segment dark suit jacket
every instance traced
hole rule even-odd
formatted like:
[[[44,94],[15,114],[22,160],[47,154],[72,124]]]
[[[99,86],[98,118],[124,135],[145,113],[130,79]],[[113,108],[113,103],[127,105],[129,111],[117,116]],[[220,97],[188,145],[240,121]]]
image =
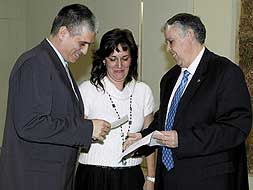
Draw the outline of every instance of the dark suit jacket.
[[[245,140],[251,129],[251,106],[249,94],[245,83],[244,76],[239,67],[227,59],[219,56],[206,49],[196,70],[179,103],[174,123],[174,128],[178,133],[179,144],[177,148],[173,149],[173,157],[175,164],[175,182],[179,190],[248,190],[248,185],[247,168],[245,148]],[[167,111],[167,107],[170,95],[181,71],[180,67],[176,65],[162,77],[160,88],[160,107],[157,113],[154,121],[147,130],[143,131],[142,134],[144,136],[156,129],[163,130]],[[163,183],[161,183],[161,170],[162,158],[161,148],[159,148],[158,153],[156,180],[156,189],[163,190]]]
[[[0,160],[0,190],[70,190],[72,187],[75,165],[77,159],[78,147],[81,146],[88,149],[91,143],[91,139],[93,127],[91,121],[83,119],[84,113],[82,99],[75,81],[73,80],[74,86],[80,101],[78,101],[73,91],[63,65],[57,55],[45,39],[41,44],[29,51],[23,54],[17,61],[10,75],[9,86],[8,104],[5,129],[1,155]]]

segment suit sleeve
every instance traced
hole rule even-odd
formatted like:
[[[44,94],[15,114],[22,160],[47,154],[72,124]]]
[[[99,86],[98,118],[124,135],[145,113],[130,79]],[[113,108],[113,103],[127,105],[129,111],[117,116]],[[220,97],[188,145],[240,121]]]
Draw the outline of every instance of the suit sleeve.
[[[161,81],[160,86],[160,105],[159,109],[155,112],[154,116],[154,120],[152,122],[149,126],[149,127],[141,131],[142,137],[146,136],[156,130],[160,130],[158,131],[164,130],[163,127],[164,126],[160,124],[162,120],[161,119],[161,109],[163,105],[161,103],[164,98],[163,96],[164,92],[163,93],[164,89],[162,86],[164,86],[165,80],[166,82],[165,76],[164,76]]]
[[[71,146],[83,146],[85,149],[90,147],[93,127],[92,126],[92,122],[88,120],[84,120],[80,114],[59,112],[61,113],[52,113],[52,110],[58,110],[62,108],[55,109],[53,102],[53,98],[52,77],[50,71],[49,64],[44,63],[35,57],[32,57],[25,62],[12,76],[10,80],[10,87],[15,95],[12,99],[14,103],[13,107],[14,123],[17,135],[24,140],[33,142],[44,143],[48,143]],[[65,97],[65,94],[61,95]]]
[[[210,112],[208,120],[202,120],[199,118],[199,122],[187,123],[183,123],[186,125],[191,125],[186,127],[182,126],[178,130],[179,147],[173,150],[178,159],[213,154],[234,148],[244,142],[250,132],[252,119],[250,98],[243,74],[240,69],[236,67],[230,67],[226,71],[224,75],[218,83],[216,92],[215,93],[215,102],[212,102],[213,113]]]
[[[147,156],[153,153],[157,147],[158,146],[151,146],[146,145],[142,146],[136,150],[133,156],[134,157]],[[157,125],[158,127],[157,123],[158,119],[157,121],[157,115],[158,117],[157,111],[154,116],[154,119],[148,127],[144,129],[140,132],[142,136],[143,137],[144,137],[156,130]]]
[[[154,115],[154,119],[149,126],[140,132],[142,135],[142,137],[144,137],[156,130],[161,130],[159,129],[158,129],[158,125],[159,117],[158,119],[159,115],[159,111],[160,110],[156,111]]]

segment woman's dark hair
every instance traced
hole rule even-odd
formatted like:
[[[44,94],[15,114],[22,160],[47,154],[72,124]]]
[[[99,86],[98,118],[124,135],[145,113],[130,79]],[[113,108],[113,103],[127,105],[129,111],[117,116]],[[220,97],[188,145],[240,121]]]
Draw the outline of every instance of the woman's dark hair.
[[[119,51],[118,49],[118,45],[121,45],[123,51],[129,51],[131,58],[131,63],[130,65],[128,74],[124,82],[124,86],[125,85],[133,79],[137,79],[138,75],[137,70],[138,63],[137,65],[138,53],[138,48],[135,42],[132,32],[127,29],[120,29],[116,28],[116,29],[111,30],[106,33],[103,35],[101,40],[99,49],[94,53],[93,58],[91,73],[91,77],[90,80],[92,84],[101,89],[104,91],[104,87],[101,81],[107,73],[106,65],[104,64],[103,60],[105,60],[105,58],[110,56],[114,51],[114,50]]]

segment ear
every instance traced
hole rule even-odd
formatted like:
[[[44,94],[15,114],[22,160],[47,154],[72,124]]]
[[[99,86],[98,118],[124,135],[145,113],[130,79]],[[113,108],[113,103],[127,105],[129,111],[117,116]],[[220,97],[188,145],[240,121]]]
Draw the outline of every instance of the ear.
[[[192,29],[188,29],[187,34],[188,37],[190,37],[190,39],[195,39],[196,38],[195,35],[194,31]]]
[[[58,35],[60,40],[64,40],[69,34],[69,32],[66,26],[61,26],[58,32]]]

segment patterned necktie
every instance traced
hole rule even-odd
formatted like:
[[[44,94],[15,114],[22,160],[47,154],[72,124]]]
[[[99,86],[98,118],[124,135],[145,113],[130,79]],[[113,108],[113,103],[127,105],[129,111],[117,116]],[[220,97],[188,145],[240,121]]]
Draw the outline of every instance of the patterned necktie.
[[[185,88],[188,80],[188,76],[191,74],[186,70],[185,69],[181,82],[176,91],[173,97],[169,110],[165,124],[165,130],[167,131],[172,130],[172,128],[174,121],[175,116],[177,109],[178,104]],[[162,160],[164,164],[168,171],[174,167],[174,163],[171,149],[164,146],[162,150]]]

